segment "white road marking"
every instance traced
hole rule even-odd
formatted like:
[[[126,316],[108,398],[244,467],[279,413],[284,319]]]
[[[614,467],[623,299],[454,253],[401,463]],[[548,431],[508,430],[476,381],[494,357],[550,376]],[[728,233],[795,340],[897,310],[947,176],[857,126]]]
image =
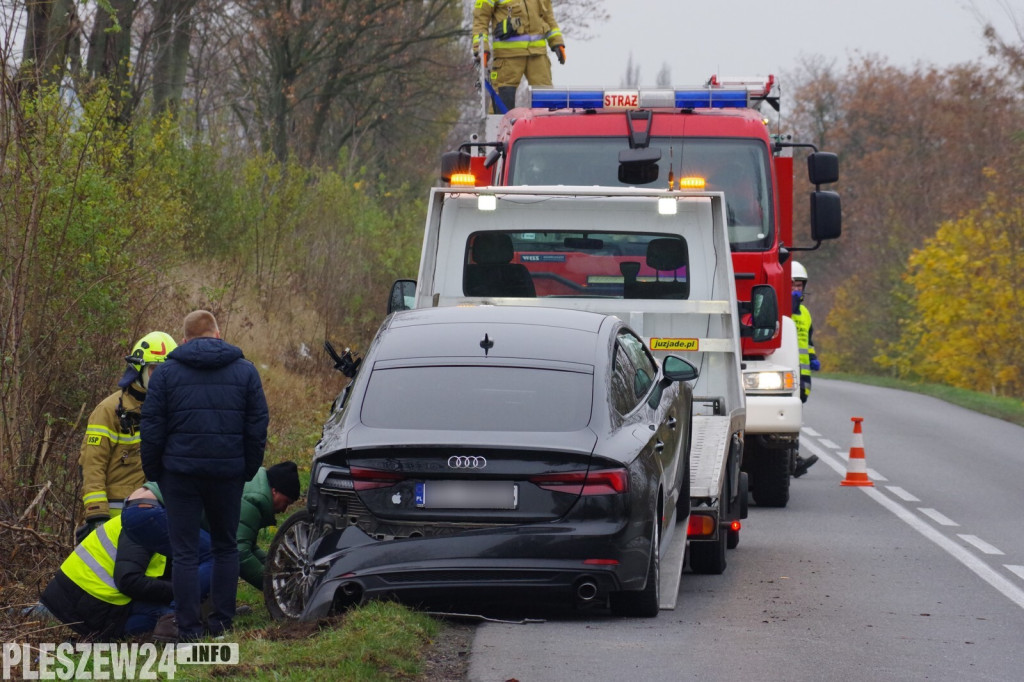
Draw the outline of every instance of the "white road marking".
[[[859,487],[864,493],[956,559],[1018,606],[1024,609],[1024,590],[993,569],[982,560],[929,525],[915,514],[873,487]],[[846,466],[813,444],[802,440],[800,445],[805,446],[841,475],[845,475]]]
[[[812,437],[820,437],[821,434],[817,432],[812,428],[808,426],[802,426],[801,431]]]
[[[920,499],[916,497],[901,487],[897,486],[885,486],[888,490],[901,499],[908,502],[920,502]]]
[[[1004,552],[974,535],[964,534],[958,534],[958,537],[979,549],[981,551],[986,554],[993,555],[1004,555]]]
[[[827,439],[820,439],[821,444],[826,447],[835,450],[842,450],[842,448],[833,442]]]
[[[888,481],[888,479],[875,470],[871,468],[867,468],[867,472],[869,477],[872,481],[876,481],[883,482]]]
[[[918,508],[918,511],[932,519],[939,524],[945,526],[959,526],[958,523],[950,519],[936,510],[931,508]]]
[[[1023,579],[1024,579],[1024,566],[1014,565],[1004,565],[1004,567]]]

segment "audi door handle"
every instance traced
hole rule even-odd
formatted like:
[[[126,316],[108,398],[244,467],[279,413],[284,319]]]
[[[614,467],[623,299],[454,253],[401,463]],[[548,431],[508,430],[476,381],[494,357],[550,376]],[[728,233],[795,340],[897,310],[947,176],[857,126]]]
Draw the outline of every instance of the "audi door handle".
[[[659,453],[663,451],[665,447],[665,443],[663,441],[659,440],[655,443],[654,449]]]
[[[673,417],[669,417],[667,421],[667,425],[669,429],[674,429],[677,425],[677,419]]]

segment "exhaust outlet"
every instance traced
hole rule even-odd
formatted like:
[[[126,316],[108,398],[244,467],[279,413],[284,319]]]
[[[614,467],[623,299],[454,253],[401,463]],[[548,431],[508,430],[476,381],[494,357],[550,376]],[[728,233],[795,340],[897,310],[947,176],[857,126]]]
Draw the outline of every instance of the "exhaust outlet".
[[[591,580],[587,579],[579,582],[576,587],[576,597],[579,602],[584,603],[588,603],[594,600],[598,595],[598,586]]]
[[[351,607],[361,604],[363,600],[363,588],[360,583],[353,581],[348,581],[341,584],[335,592],[333,602],[332,609],[337,612],[343,611]]]

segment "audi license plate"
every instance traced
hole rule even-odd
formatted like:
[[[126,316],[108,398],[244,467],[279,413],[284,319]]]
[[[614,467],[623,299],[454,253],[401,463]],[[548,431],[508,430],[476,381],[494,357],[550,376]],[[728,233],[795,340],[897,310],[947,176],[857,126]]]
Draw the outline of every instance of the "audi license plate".
[[[518,502],[518,485],[510,481],[431,481],[416,483],[415,496],[416,507],[431,509],[516,509]]]

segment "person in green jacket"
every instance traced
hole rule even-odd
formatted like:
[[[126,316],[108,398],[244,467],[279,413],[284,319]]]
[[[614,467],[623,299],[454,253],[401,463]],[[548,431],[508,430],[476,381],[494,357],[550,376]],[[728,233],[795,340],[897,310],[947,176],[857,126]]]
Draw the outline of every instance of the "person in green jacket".
[[[265,468],[260,468],[252,479],[243,488],[242,503],[237,536],[240,564],[240,577],[259,590],[263,590],[263,574],[267,553],[257,545],[258,534],[262,528],[276,525],[276,515],[283,512],[300,497],[300,486],[296,464],[290,460]]]

